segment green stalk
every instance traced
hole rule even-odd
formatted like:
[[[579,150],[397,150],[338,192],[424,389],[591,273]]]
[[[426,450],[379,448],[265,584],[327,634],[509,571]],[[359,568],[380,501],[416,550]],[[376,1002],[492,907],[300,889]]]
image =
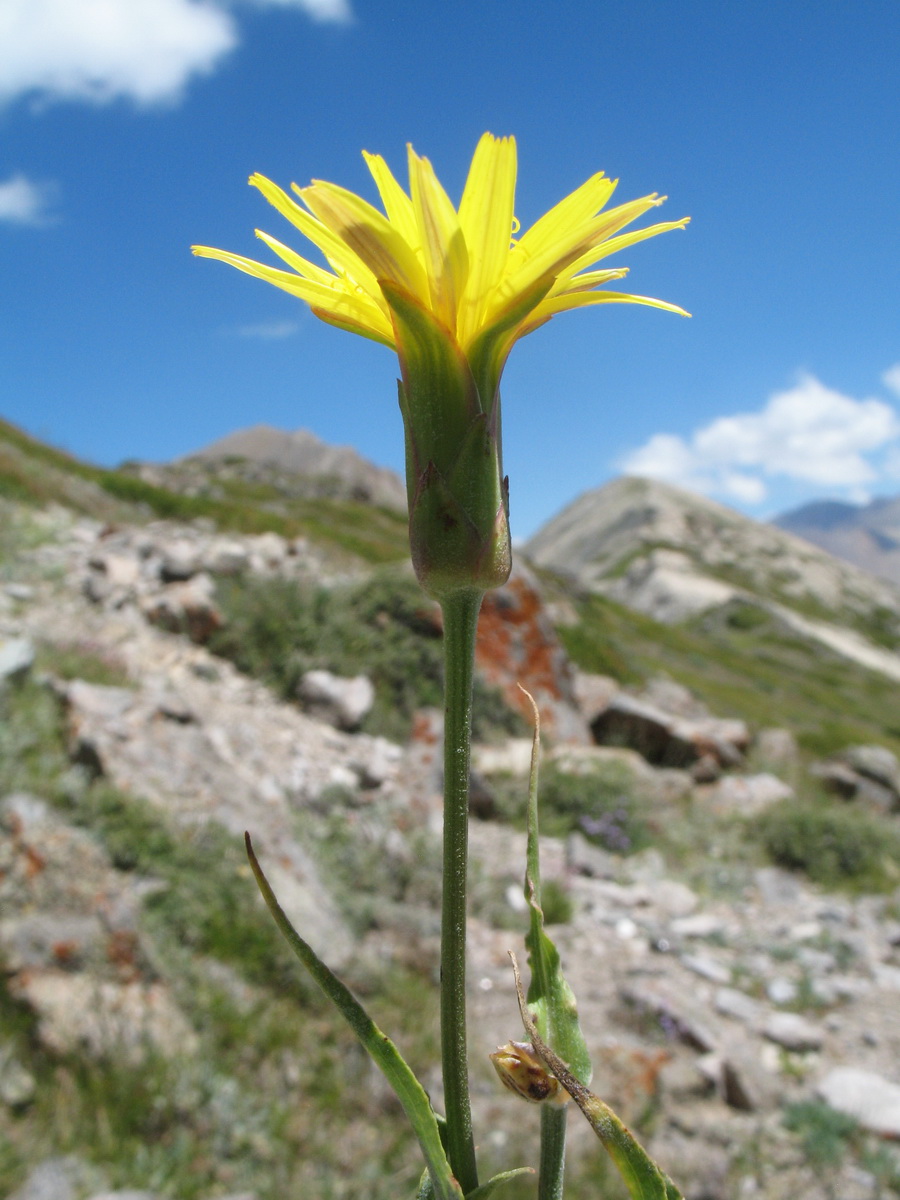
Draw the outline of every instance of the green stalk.
[[[562,1106],[546,1103],[541,1107],[541,1139],[538,1194],[538,1200],[562,1200],[563,1194],[568,1106]]]
[[[478,1183],[470,1107],[467,1056],[466,1015],[466,914],[468,839],[468,810],[472,700],[476,628],[483,593],[474,589],[450,593],[441,600],[444,630],[445,691],[443,881],[441,964],[441,1045],[449,1163],[465,1195],[474,1190]]]

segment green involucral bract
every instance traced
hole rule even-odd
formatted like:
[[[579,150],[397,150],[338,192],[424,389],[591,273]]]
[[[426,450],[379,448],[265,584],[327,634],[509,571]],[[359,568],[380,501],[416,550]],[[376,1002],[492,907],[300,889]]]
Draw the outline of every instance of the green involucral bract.
[[[437,599],[461,590],[484,591],[504,584],[511,568],[507,486],[502,474],[499,391],[487,398],[480,395],[466,357],[441,323],[404,290],[382,284],[395,323],[402,377],[398,392],[406,439],[406,465],[412,562],[421,585]]]

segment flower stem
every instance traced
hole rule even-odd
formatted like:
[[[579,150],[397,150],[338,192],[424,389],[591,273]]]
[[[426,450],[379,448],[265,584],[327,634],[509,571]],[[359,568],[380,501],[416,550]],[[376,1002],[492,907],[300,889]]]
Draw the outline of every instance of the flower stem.
[[[541,1144],[539,1174],[538,1200],[562,1200],[563,1192],[568,1107],[545,1104],[541,1110]]]
[[[444,629],[445,693],[443,891],[441,960],[441,1041],[449,1162],[465,1195],[478,1185],[469,1096],[466,1026],[466,912],[468,836],[468,810],[472,696],[476,628],[483,592],[475,590],[463,590],[446,595],[441,601]]]

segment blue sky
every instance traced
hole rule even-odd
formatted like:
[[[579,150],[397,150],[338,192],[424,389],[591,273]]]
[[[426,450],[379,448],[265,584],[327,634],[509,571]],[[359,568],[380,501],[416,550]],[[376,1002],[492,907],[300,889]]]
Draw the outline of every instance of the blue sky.
[[[479,0],[52,0],[0,0],[0,414],[75,454],[109,465],[133,456],[157,461],[187,453],[234,429],[262,422],[353,445],[377,462],[402,469],[402,436],[395,390],[396,362],[389,350],[321,324],[289,296],[220,264],[190,257],[193,241],[265,258],[254,226],[301,248],[302,239],[245,181],[254,170],[284,185],[323,177],[375,198],[360,149],[382,153],[402,177],[407,140],[430,158],[452,197],[458,198],[473,148],[482,131],[516,135],[519,151],[518,215],[524,227],[599,168],[620,179],[617,202],[658,191],[671,197],[655,219],[693,218],[689,227],[626,250],[629,289],[684,305],[692,320],[637,306],[612,305],[561,316],[516,346],[503,379],[504,435],[514,534],[524,537],[576,495],[627,469],[679,482],[762,518],[819,495],[859,500],[900,492],[900,17],[897,0],[671,0]]]

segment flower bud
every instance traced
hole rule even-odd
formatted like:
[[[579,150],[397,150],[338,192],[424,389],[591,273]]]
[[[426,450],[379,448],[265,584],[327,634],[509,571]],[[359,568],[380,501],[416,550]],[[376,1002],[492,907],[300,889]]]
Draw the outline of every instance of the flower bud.
[[[548,1101],[558,1105],[565,1105],[570,1097],[553,1074],[549,1072],[535,1053],[531,1044],[510,1041],[489,1056],[501,1080],[506,1087],[531,1103],[543,1103]]]

